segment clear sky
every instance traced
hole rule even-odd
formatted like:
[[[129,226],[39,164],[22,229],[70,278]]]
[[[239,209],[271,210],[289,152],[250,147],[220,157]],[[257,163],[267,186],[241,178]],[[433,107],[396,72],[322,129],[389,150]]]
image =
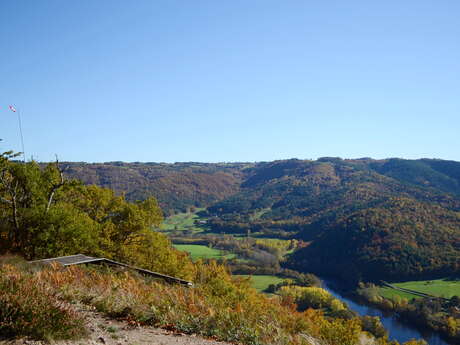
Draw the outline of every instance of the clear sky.
[[[257,161],[290,158],[313,158],[327,156],[383,158],[387,157],[460,159],[460,0],[317,1],[243,0],[135,0],[0,0],[0,126],[1,150],[21,150],[17,119],[8,109],[9,103],[21,110],[27,156],[42,161],[52,160],[57,153],[61,160],[98,162],[109,161]]]

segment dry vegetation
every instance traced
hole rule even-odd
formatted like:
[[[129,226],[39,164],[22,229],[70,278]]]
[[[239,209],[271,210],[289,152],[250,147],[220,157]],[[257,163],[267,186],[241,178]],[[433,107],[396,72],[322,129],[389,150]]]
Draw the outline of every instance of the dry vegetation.
[[[81,320],[72,308],[72,304],[80,303],[95,307],[98,311],[111,317],[133,323],[173,329],[179,332],[196,334],[221,340],[244,344],[311,344],[311,339],[318,339],[330,345],[359,344],[363,336],[359,319],[348,320],[324,317],[321,311],[310,309],[299,313],[291,298],[269,298],[258,293],[250,287],[247,279],[234,279],[226,272],[225,268],[215,263],[197,263],[196,285],[193,289],[146,279],[127,272],[114,272],[107,269],[85,269],[76,267],[65,269],[54,267],[35,270],[4,260],[0,267],[2,280],[0,305],[2,312],[0,322],[2,333],[12,336],[28,335],[36,339],[69,338],[84,335],[85,331]],[[15,297],[17,289],[23,289],[28,301]],[[390,344],[386,339],[375,340],[374,344]]]

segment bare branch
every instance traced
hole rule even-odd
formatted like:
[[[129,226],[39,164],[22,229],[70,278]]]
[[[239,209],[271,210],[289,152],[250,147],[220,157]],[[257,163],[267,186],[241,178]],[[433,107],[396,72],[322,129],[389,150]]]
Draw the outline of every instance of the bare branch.
[[[64,170],[61,169],[59,165],[59,161],[57,155],[56,156],[56,167],[59,173],[60,180],[59,183],[53,184],[48,197],[48,203],[45,212],[46,214],[49,210],[53,201],[54,196],[56,191],[60,188],[65,184],[64,174]]]

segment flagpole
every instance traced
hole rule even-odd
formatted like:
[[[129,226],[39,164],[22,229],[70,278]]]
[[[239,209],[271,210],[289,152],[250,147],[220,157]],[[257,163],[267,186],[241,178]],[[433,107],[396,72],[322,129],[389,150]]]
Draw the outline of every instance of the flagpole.
[[[22,126],[20,114],[20,110],[18,108],[17,110],[18,120],[20,135],[21,140],[22,150],[24,161],[25,164],[26,160],[26,156],[24,147],[24,143],[22,130]]]

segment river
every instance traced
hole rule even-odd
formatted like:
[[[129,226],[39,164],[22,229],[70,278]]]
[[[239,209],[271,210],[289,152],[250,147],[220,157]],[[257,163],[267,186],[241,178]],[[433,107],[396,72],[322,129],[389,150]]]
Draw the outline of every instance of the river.
[[[348,305],[350,309],[362,316],[367,315],[380,317],[382,323],[389,333],[389,338],[392,340],[396,340],[401,343],[405,342],[411,339],[423,339],[430,345],[452,345],[452,343],[447,342],[444,340],[437,334],[428,330],[421,330],[409,324],[398,319],[394,313],[386,313],[374,307],[362,304],[343,296],[338,290],[334,290],[330,282],[323,280],[323,287],[331,293],[335,297]]]

